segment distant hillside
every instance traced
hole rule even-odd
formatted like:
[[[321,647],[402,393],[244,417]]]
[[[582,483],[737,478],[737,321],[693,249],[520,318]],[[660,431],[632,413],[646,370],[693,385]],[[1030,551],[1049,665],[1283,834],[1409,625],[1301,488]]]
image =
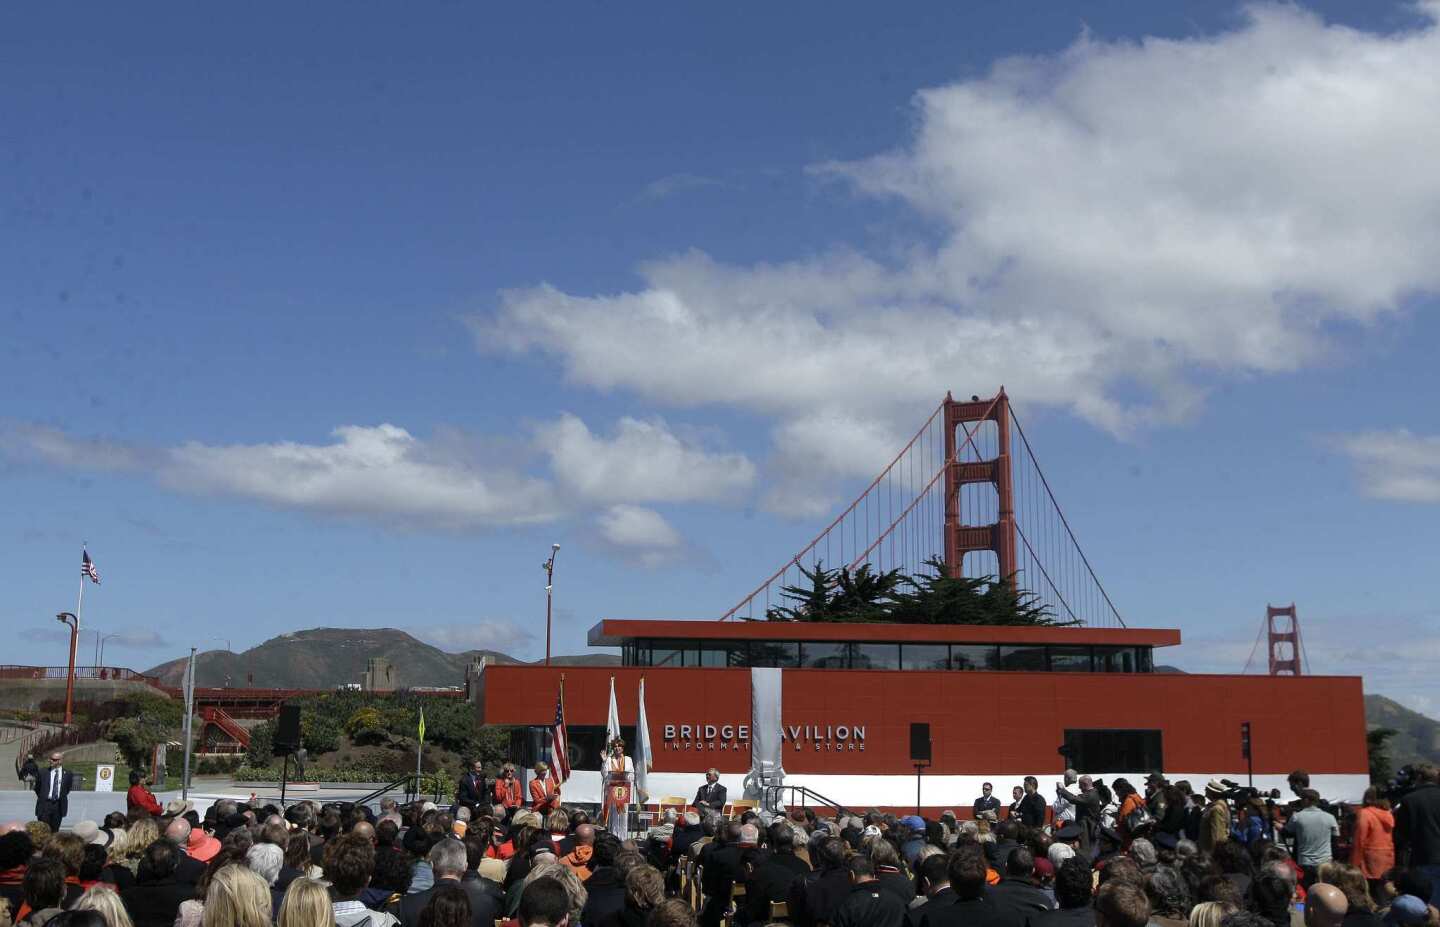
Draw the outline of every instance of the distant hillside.
[[[1387,727],[1399,732],[1388,741],[1388,751],[1395,769],[1423,760],[1433,763],[1440,763],[1440,722],[1407,708],[1383,696],[1371,694],[1365,696],[1366,719],[1368,728]]]
[[[493,651],[445,652],[397,629],[352,629],[320,628],[284,634],[238,654],[222,650],[207,651],[196,655],[196,679],[199,686],[302,688],[328,688],[361,681],[369,657],[386,657],[395,669],[397,687],[463,685],[465,668],[474,657],[487,656],[498,665],[523,663],[507,654]],[[186,660],[182,657],[144,671],[173,686],[182,684]],[[552,657],[552,663],[567,665],[617,665],[620,658],[606,653]]]

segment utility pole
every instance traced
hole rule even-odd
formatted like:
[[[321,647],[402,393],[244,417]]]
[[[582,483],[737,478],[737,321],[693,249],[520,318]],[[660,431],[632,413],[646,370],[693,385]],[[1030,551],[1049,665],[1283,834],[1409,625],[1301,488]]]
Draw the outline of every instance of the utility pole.
[[[545,665],[549,666],[551,662],[551,637],[553,578],[555,558],[560,548],[559,543],[553,543],[550,558],[541,566],[547,571],[546,598],[546,642]]]
[[[197,648],[192,646],[187,666],[184,690],[185,713],[183,726],[184,752],[182,780],[182,799],[188,798],[188,790],[190,786],[190,779],[195,672],[195,660]]]

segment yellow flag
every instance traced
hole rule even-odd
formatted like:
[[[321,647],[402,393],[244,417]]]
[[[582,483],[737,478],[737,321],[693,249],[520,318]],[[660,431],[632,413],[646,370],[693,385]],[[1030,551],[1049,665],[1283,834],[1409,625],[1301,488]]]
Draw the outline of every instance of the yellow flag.
[[[425,735],[425,721],[422,707],[420,711],[418,730],[419,739],[423,742]]]

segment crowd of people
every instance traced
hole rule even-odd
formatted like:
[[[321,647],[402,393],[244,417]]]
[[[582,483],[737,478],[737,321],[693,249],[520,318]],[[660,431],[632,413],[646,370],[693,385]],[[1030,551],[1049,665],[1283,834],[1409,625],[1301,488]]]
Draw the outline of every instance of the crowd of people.
[[[762,815],[752,808],[729,816],[713,770],[690,809],[666,809],[648,829],[622,839],[579,808],[566,806],[545,769],[522,791],[511,767],[489,782],[477,764],[462,775],[454,804],[380,802],[378,806],[303,801],[286,807],[221,799],[201,811],[182,799],[161,805],[138,776],[132,781],[125,812],[56,830],[53,819],[0,824],[0,927],[494,927],[710,927],[783,923],[816,927],[1440,927],[1440,773],[1427,766],[1395,809],[1373,789],[1346,829],[1349,847],[1341,847],[1339,821],[1300,771],[1291,777],[1295,800],[1284,804],[1239,797],[1227,783],[1208,782],[1199,794],[1156,774],[1139,789],[1068,773],[1046,801],[1033,777],[1017,788],[1007,809],[988,787],[966,815],[816,814],[814,809]],[[61,773],[36,778],[37,810],[49,813]]]

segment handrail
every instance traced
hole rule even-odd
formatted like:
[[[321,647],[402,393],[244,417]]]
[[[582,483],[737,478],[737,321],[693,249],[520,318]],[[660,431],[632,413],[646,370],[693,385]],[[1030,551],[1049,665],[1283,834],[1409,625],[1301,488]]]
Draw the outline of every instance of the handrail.
[[[354,800],[355,805],[364,805],[375,800],[402,786],[405,786],[405,800],[407,804],[420,795],[419,780],[425,777],[412,773],[407,773],[406,775],[366,795]],[[434,799],[438,805],[441,797],[438,778]]]
[[[786,790],[790,791],[790,799],[786,806],[794,806],[794,798],[798,795],[803,799],[809,799],[834,809],[837,817],[855,816],[854,812],[837,802],[808,787],[799,785],[772,785],[766,787],[766,806],[773,808],[778,804],[781,793]],[[801,807],[807,807],[802,801]]]

